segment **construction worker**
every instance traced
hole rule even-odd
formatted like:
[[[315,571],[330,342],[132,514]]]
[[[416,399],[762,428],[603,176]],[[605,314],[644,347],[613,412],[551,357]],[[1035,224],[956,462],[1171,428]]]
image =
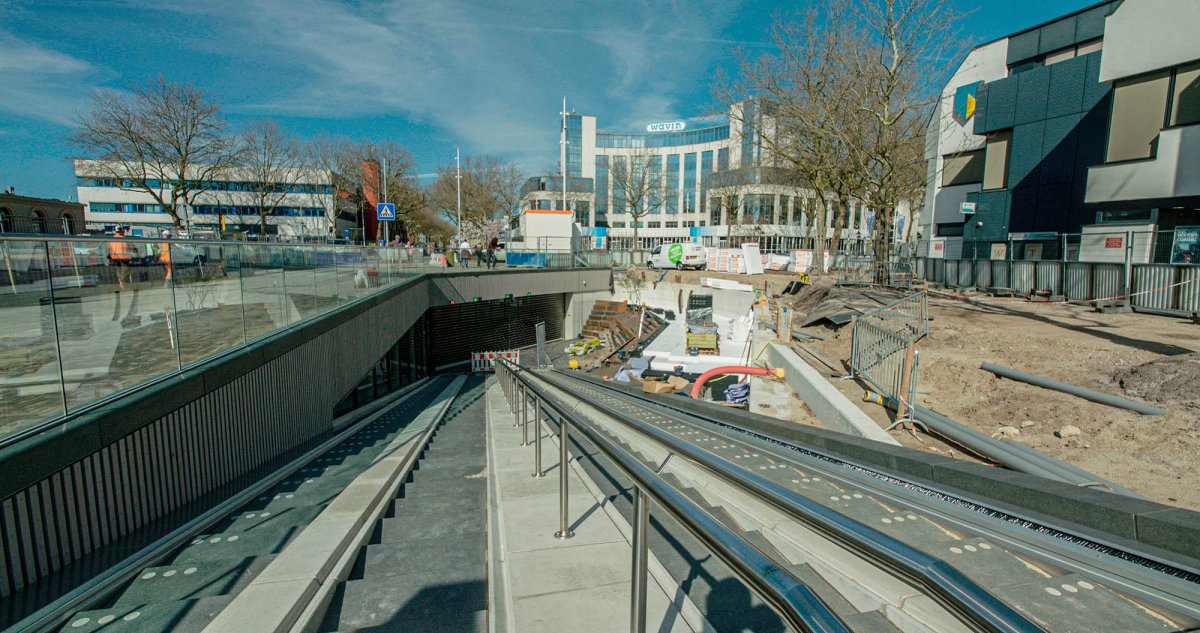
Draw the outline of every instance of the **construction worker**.
[[[124,289],[126,280],[132,283],[130,268],[133,256],[134,246],[125,242],[125,230],[122,226],[114,230],[114,240],[109,243],[109,251],[108,260],[116,269],[119,288]]]
[[[173,269],[169,242],[164,242],[159,245],[159,252],[158,257],[160,262],[164,266],[165,272],[165,276],[164,287],[170,287],[173,277]],[[164,240],[169,240],[172,236],[170,230],[164,229],[161,235]]]

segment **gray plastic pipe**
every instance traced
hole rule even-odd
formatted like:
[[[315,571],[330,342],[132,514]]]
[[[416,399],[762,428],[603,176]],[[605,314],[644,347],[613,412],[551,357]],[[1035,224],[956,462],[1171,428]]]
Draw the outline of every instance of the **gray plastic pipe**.
[[[1122,398],[1039,376],[1018,370],[986,362],[982,362],[981,368],[998,376],[1020,381],[1037,386],[1066,393],[1092,401],[1110,406],[1131,410],[1144,415],[1166,415],[1168,411]]]

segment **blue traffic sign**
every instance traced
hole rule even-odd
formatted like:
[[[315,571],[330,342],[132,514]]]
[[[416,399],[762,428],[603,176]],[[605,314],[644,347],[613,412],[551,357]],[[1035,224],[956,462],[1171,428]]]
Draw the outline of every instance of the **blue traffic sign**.
[[[395,203],[377,203],[377,218],[381,221],[393,221],[396,219],[395,212]]]

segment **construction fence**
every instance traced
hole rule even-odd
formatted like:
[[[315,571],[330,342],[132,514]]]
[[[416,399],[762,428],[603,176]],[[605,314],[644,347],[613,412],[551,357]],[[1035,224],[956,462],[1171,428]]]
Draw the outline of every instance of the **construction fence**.
[[[915,398],[918,366],[917,342],[929,334],[928,297],[925,292],[916,292],[855,318],[852,334],[852,348],[850,362],[851,376],[862,379],[884,395],[900,401],[899,411],[902,417],[908,414]]]
[[[954,288],[973,288],[983,291],[999,288],[1010,289],[1013,294],[1022,296],[1042,292],[1063,297],[1069,301],[1085,302],[1128,301],[1132,307],[1193,313],[1200,312],[1200,265],[1101,263],[1066,261],[1019,261],[921,258],[916,268],[917,279]]]

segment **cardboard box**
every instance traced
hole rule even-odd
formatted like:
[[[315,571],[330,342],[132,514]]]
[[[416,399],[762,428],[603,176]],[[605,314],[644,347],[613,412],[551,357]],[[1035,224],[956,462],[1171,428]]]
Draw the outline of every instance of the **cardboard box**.
[[[669,376],[666,382],[673,387],[674,391],[687,391],[690,384],[688,380],[684,378],[675,376]]]
[[[676,389],[670,384],[657,379],[647,379],[642,382],[643,393],[662,394],[673,393]]]

